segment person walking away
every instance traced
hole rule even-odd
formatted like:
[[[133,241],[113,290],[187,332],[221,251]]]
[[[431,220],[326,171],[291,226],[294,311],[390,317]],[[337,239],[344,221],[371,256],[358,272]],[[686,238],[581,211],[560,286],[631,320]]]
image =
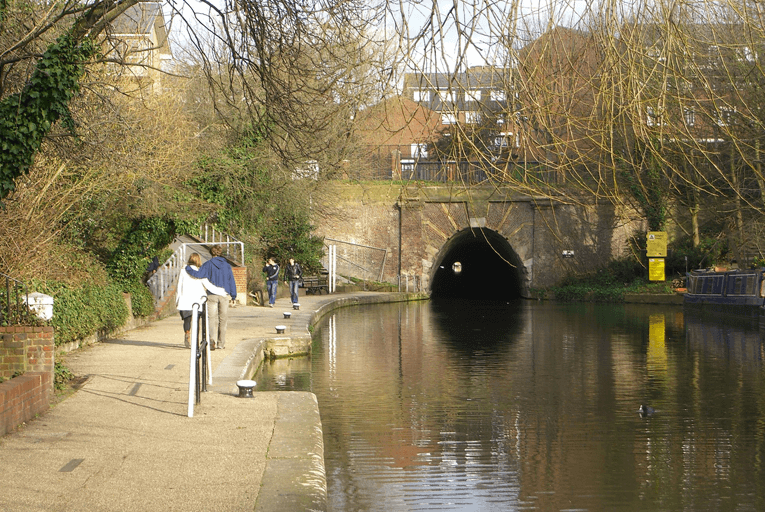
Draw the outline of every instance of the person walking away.
[[[275,262],[273,258],[269,258],[262,270],[266,275],[266,282],[269,299],[269,307],[273,308],[276,299],[278,280],[278,276],[280,269],[279,265]]]
[[[183,321],[184,335],[184,344],[186,348],[190,348],[192,315],[192,308],[194,303],[198,303],[202,297],[206,296],[208,292],[220,295],[225,295],[226,291],[224,289],[214,285],[207,279],[199,279],[191,277],[184,267],[180,273],[178,283],[176,290],[176,307]],[[201,265],[201,256],[197,253],[192,253],[188,260],[188,266],[197,271]]]
[[[302,267],[290,256],[289,263],[285,270],[285,283],[289,283],[289,288],[291,299],[293,305],[298,303],[298,291],[300,280],[302,277]]]
[[[231,266],[222,256],[222,249],[220,245],[214,245],[210,249],[213,258],[206,262],[196,271],[187,266],[186,270],[192,277],[209,279],[211,283],[223,289],[225,294],[208,293],[208,316],[210,320],[210,346],[212,350],[225,348],[229,302],[237,297],[236,285]]]

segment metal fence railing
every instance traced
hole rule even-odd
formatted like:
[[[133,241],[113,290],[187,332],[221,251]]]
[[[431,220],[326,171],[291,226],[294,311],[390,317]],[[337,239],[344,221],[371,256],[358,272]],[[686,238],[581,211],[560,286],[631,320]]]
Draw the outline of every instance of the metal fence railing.
[[[188,417],[193,417],[195,404],[201,403],[201,393],[207,391],[207,385],[212,383],[212,377],[210,353],[210,347],[208,341],[208,320],[206,304],[208,297],[200,297],[199,301],[192,305],[191,339],[188,405]]]
[[[184,248],[181,244],[173,253],[156,271],[147,281],[147,285],[151,292],[157,302],[163,300],[173,287],[177,279],[181,269],[186,264],[183,258]]]
[[[197,245],[209,247],[213,245],[220,245],[224,251],[223,256],[238,265],[244,265],[244,243],[225,233],[216,230],[211,226],[204,224],[200,231],[200,243],[181,243],[172,254],[156,271],[147,281],[147,285],[158,303],[162,301],[173,288],[182,268],[186,265],[188,254],[188,247]]]
[[[387,255],[387,250],[366,245],[329,238],[325,238],[325,244],[336,246],[336,275],[372,281],[382,281]],[[321,262],[325,268],[330,268],[327,253]]]
[[[27,305],[29,297],[28,288],[23,282],[4,274],[0,273],[4,285],[0,293],[0,325],[4,326],[28,324],[34,320],[34,315]]]
[[[226,233],[216,230],[214,226],[204,223],[201,229],[200,241],[204,244],[209,246],[216,245],[221,245],[224,251],[223,256],[233,262],[241,266],[244,266],[244,243],[230,235]]]

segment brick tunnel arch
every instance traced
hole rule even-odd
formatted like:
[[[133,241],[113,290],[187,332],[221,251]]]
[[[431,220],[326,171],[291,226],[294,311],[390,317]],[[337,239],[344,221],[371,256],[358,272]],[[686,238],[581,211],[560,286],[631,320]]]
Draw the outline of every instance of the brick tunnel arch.
[[[457,297],[477,299],[502,300],[516,299],[520,297],[528,296],[528,282],[526,276],[526,270],[518,255],[505,238],[495,231],[485,228],[468,228],[455,233],[442,247],[438,253],[430,277],[430,292],[433,297]],[[460,272],[455,272],[453,266],[458,261],[461,267]]]

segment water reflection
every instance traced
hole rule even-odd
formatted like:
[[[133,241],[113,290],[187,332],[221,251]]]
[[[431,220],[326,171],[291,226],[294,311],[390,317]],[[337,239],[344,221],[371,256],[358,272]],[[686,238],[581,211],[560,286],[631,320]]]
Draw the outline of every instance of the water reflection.
[[[369,510],[678,510],[765,509],[765,399],[759,331],[736,325],[726,326],[684,316],[681,308],[642,306],[508,302],[433,301],[407,305],[391,305],[340,310],[317,331],[312,358],[268,365],[258,384],[273,389],[309,389],[318,396],[325,435],[325,453],[331,508],[334,512]],[[641,402],[656,408],[656,414],[643,418],[636,413]]]
[[[732,319],[718,318],[711,319],[708,315],[692,310],[688,310],[685,315],[685,325],[688,344],[693,349],[703,353],[713,354],[716,359],[723,360],[731,360],[743,366],[753,366],[758,370],[761,366],[763,356],[762,351],[761,332],[758,319],[752,319],[736,318]]]

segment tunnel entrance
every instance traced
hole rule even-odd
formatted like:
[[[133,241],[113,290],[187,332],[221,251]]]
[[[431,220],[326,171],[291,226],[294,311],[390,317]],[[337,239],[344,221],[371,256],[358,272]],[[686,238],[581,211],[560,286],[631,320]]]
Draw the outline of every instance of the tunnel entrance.
[[[518,256],[506,240],[495,231],[483,228],[473,228],[464,230],[454,235],[441,249],[431,279],[431,297],[437,297],[500,300],[512,300],[522,296],[521,274],[523,266]]]

